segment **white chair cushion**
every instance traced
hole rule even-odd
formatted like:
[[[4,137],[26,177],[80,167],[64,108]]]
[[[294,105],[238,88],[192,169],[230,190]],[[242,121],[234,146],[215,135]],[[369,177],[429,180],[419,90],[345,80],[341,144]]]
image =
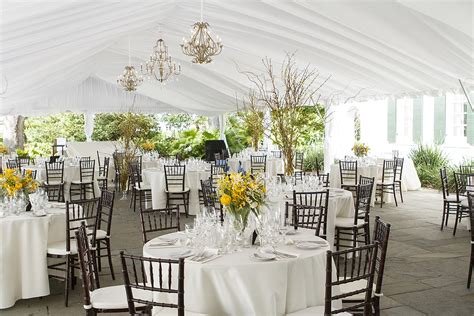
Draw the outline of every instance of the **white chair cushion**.
[[[462,200],[460,204],[462,207],[466,207],[467,209],[469,206],[468,201],[469,200],[465,199],[463,200]]]
[[[58,181],[54,181],[46,182],[45,180],[44,184],[47,185],[59,185],[64,184],[64,182]]]
[[[367,280],[358,280],[356,281],[339,285],[340,292],[343,293],[347,293],[351,292],[365,288],[367,284]],[[365,298],[365,293],[361,293],[345,298],[342,300],[364,300]],[[373,284],[373,291],[375,291],[375,284]]]
[[[447,195],[446,201],[451,202],[456,202],[458,200],[456,195],[449,195],[448,197]],[[460,196],[459,199],[461,201],[466,200],[466,197],[464,196]]]
[[[165,190],[165,192],[174,193],[181,193],[188,192],[190,190],[189,187],[185,187],[183,191],[181,186],[175,186],[177,187],[171,186],[170,186],[168,190]]]
[[[145,182],[141,182],[139,187],[138,183],[135,184],[135,189],[138,190],[151,190],[151,186],[148,184],[143,183]]]
[[[324,314],[324,306],[314,306],[308,308],[291,313],[285,314],[288,316],[316,316],[320,315],[323,316]],[[345,312],[337,314],[337,315],[346,316],[351,316],[352,314]]]
[[[47,249],[47,253],[53,255],[60,255],[64,256],[67,255],[66,250],[66,241],[58,241],[60,242],[49,243]],[[70,244],[70,254],[77,254],[77,245],[75,241],[71,239]]]
[[[106,231],[99,229],[96,232],[96,240],[103,239],[105,239],[107,235]]]
[[[99,176],[95,178],[98,180],[107,180],[108,178],[104,176]]]
[[[98,309],[128,309],[127,298],[124,284],[117,286],[113,286],[100,288],[90,292],[90,296],[92,307]],[[149,291],[140,290],[136,289],[132,289],[134,298],[139,298],[145,300],[152,300],[152,293]],[[143,304],[137,304],[136,302],[135,306],[143,306]]]
[[[353,227],[354,225],[354,220],[353,218],[337,217],[336,216],[335,225],[337,227],[348,227],[346,228]],[[358,219],[357,222],[357,227],[360,227],[364,225],[365,223],[365,221],[361,219]]]
[[[78,180],[71,181],[71,184],[90,184],[94,182],[91,180],[82,181],[82,182],[79,180]]]
[[[153,310],[152,315],[155,316],[176,316],[178,310],[173,308],[164,308],[154,307]],[[205,316],[208,314],[204,314],[187,311],[185,309],[185,315],[188,316]]]

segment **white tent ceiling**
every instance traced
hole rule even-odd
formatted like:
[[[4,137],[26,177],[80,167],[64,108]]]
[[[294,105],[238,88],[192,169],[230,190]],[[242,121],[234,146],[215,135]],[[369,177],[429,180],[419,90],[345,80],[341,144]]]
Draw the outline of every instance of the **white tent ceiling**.
[[[0,3],[1,17],[1,44],[0,51],[1,71],[8,79],[8,91],[0,100],[0,115],[14,114],[35,115],[68,110],[98,112],[127,110],[134,101],[136,109],[144,112],[183,111],[212,115],[235,110],[235,100],[250,87],[248,80],[237,69],[236,65],[243,70],[262,71],[261,58],[267,56],[279,64],[287,52],[296,52],[297,63],[303,66],[309,63],[320,71],[321,76],[332,76],[323,92],[327,94],[340,90],[345,91],[341,97],[353,95],[362,89],[359,99],[434,93],[445,90],[458,89],[458,78],[465,80],[471,90],[474,78],[473,1],[427,1],[420,0],[386,1],[344,1],[208,0],[204,2],[204,19],[210,23],[213,33],[221,36],[224,46],[223,52],[210,65],[196,65],[189,62],[191,58],[182,54],[179,44],[184,36],[188,37],[190,26],[200,18],[200,0],[112,1],[1,1]],[[128,58],[128,37],[131,42],[132,63],[137,67],[148,58],[155,42],[159,37],[159,27],[172,55],[181,65],[182,71],[178,81],[162,86],[156,83],[144,83],[133,96],[122,91],[116,84],[117,75],[121,74]]]

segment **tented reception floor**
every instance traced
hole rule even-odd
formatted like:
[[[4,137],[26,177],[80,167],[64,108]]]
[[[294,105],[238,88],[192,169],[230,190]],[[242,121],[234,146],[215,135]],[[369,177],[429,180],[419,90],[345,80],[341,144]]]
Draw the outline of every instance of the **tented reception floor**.
[[[442,194],[432,190],[409,191],[404,196],[405,202],[396,208],[388,203],[382,209],[376,205],[371,212],[371,219],[378,215],[392,225],[387,262],[385,273],[381,315],[474,315],[474,292],[466,289],[469,258],[469,233],[464,222],[458,230],[454,238],[452,234],[453,218],[445,230],[440,232]],[[41,316],[46,315],[84,315],[81,285],[71,291],[68,308],[64,307],[64,295],[63,284],[52,280],[52,295],[42,298],[18,301],[13,308],[0,311],[0,316],[21,315]],[[143,248],[139,224],[139,214],[129,210],[127,203],[117,199],[112,236],[113,243],[114,265],[117,277],[115,283],[119,284],[123,281],[120,274],[119,251],[125,248],[129,253],[141,255]],[[106,264],[101,273],[101,285],[114,285],[109,276]],[[192,215],[186,220],[183,215],[183,224],[194,221]]]

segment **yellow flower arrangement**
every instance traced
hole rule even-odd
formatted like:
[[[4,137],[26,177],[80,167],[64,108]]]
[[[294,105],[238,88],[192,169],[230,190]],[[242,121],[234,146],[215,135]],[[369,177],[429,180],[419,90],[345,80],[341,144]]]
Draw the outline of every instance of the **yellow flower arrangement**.
[[[155,150],[155,144],[149,141],[147,141],[141,144],[141,149],[145,152],[150,152]]]
[[[32,174],[31,170],[26,170],[25,175],[21,175],[19,171],[14,169],[6,169],[3,174],[0,174],[0,190],[5,194],[10,197],[14,196],[17,192],[22,191],[26,194],[32,193],[36,191],[38,187],[37,181],[32,178]]]
[[[355,143],[353,147],[352,148],[353,153],[358,157],[363,157],[367,155],[370,150],[370,148],[366,145],[362,143]]]
[[[265,203],[265,197],[266,189],[263,181],[250,175],[243,175],[239,173],[232,173],[218,180],[218,190],[217,190],[220,203],[225,207],[226,211],[243,224],[243,228],[246,227],[249,214],[252,212],[258,216],[260,207]]]
[[[0,144],[0,154],[8,154],[8,146],[7,148],[4,144]]]

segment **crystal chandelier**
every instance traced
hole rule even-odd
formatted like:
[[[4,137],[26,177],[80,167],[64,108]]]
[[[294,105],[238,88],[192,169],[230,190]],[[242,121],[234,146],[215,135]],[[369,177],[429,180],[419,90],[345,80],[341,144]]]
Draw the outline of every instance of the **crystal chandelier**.
[[[213,40],[210,34],[209,28],[209,24],[203,21],[203,0],[201,0],[201,21],[194,24],[190,41],[183,38],[183,42],[181,45],[183,53],[188,56],[194,57],[192,61],[193,63],[206,64],[212,61],[212,57],[217,55],[221,53],[223,46],[220,39],[217,35],[215,40]]]
[[[130,45],[130,39],[129,41],[129,45],[128,50],[129,60],[128,64],[125,68],[123,74],[118,77],[117,82],[124,90],[129,92],[134,91],[136,90],[139,85],[143,82],[143,78],[139,75],[133,66],[131,66]]]
[[[172,61],[171,57],[168,53],[168,48],[166,44],[165,46],[164,40],[160,38],[156,43],[153,49],[153,53],[151,54],[149,59],[146,63],[141,65],[141,72],[149,78],[153,78],[162,83],[172,76],[175,75],[179,75],[181,69],[180,65]]]

